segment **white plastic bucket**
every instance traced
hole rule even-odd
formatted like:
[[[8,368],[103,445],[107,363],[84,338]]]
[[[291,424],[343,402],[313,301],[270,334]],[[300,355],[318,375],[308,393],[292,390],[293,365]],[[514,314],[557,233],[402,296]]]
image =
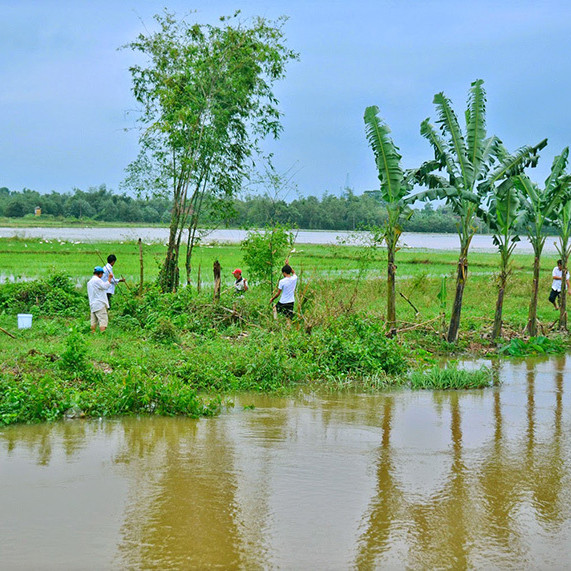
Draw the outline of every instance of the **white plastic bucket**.
[[[22,329],[31,328],[32,326],[32,321],[33,315],[31,314],[18,314],[17,319],[18,317],[18,329]]]

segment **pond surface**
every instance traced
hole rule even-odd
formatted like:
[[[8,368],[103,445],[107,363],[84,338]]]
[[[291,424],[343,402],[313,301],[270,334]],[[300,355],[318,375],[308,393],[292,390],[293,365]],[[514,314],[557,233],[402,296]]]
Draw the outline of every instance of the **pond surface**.
[[[0,227],[0,238],[19,237],[84,242],[137,241],[139,237],[145,242],[168,242],[168,228],[89,228],[10,228]],[[436,250],[459,250],[459,237],[455,234],[413,233],[403,233],[400,244],[405,248]],[[296,234],[296,244],[336,244],[340,242],[351,244],[363,243],[367,236],[366,232],[319,231],[299,230]],[[204,234],[203,243],[223,242],[228,243],[240,243],[247,235],[246,230],[234,229],[217,229]],[[475,235],[471,243],[471,251],[497,252],[497,247],[493,243],[492,235]],[[516,247],[517,253],[533,253],[533,249],[527,238],[523,237]],[[554,237],[548,237],[545,244],[544,253],[548,254],[557,252],[554,244],[558,239]]]
[[[543,360],[495,363],[494,372],[504,381],[500,388],[463,392],[391,392],[378,395],[333,394],[290,397],[242,396],[218,418],[200,420],[151,418],[104,421],[71,421],[50,425],[9,427],[0,431],[0,567],[8,569],[158,569],[177,568],[306,569],[443,568],[562,569],[571,565],[571,355]]]

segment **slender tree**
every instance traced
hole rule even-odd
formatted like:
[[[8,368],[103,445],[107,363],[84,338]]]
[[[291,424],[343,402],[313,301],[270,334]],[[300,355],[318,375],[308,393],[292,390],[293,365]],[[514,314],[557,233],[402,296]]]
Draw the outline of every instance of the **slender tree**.
[[[466,135],[462,132],[458,119],[452,107],[451,101],[442,93],[436,94],[433,101],[436,107],[441,133],[427,119],[421,123],[421,133],[430,143],[434,149],[435,159],[425,163],[417,170],[417,180],[430,189],[416,196],[419,200],[444,198],[458,217],[457,229],[460,242],[460,251],[457,267],[456,290],[447,337],[448,342],[456,342],[458,334],[463,297],[468,271],[468,252],[473,237],[477,230],[476,215],[494,186],[505,178],[519,174],[525,167],[536,165],[538,151],[547,144],[546,139],[533,147],[522,147],[512,155],[508,153],[496,136],[487,137],[485,118],[485,93],[482,80],[477,80],[470,86],[466,114]],[[439,176],[435,171],[445,169],[447,177]]]
[[[567,282],[566,278],[568,270],[569,258],[571,254],[571,200],[567,200],[562,202],[556,212],[556,217],[554,221],[560,232],[557,248],[562,264],[561,292],[559,326],[559,330],[567,330]]]
[[[385,241],[387,248],[387,327],[389,331],[394,331],[396,324],[396,301],[395,278],[396,272],[395,257],[400,236],[402,232],[401,219],[410,209],[407,202],[414,184],[414,171],[403,171],[400,164],[401,156],[389,135],[390,129],[379,116],[379,110],[377,106],[366,107],[364,117],[367,139],[374,153],[380,184],[381,198],[385,206],[387,214],[387,220],[380,232],[381,238]]]
[[[500,269],[498,277],[498,292],[492,332],[492,341],[501,338],[503,305],[508,278],[511,274],[510,262],[515,247],[520,238],[517,230],[522,221],[525,212],[522,207],[520,196],[511,179],[507,179],[493,189],[488,199],[487,210],[479,210],[479,215],[487,224],[493,232],[493,242],[498,248],[500,256]]]
[[[543,229],[545,224],[553,215],[567,198],[567,191],[569,183],[569,175],[564,174],[568,159],[569,148],[565,147],[559,156],[555,157],[550,172],[543,189],[529,179],[526,175],[522,174],[513,177],[514,184],[521,194],[526,212],[525,220],[526,224],[526,232],[534,252],[533,275],[532,289],[526,328],[527,333],[531,336],[537,336],[537,309],[539,286],[540,262],[546,238]]]
[[[139,157],[129,166],[127,184],[141,193],[161,194],[172,197],[173,203],[167,252],[159,277],[160,285],[165,292],[176,289],[179,282],[179,251],[184,230],[188,229],[190,236],[188,246],[191,253],[205,194],[219,197],[232,196],[239,188],[253,156],[259,149],[259,142],[268,135],[277,137],[281,131],[280,114],[272,85],[285,75],[286,64],[298,55],[285,47],[283,32],[284,17],[274,22],[259,18],[245,23],[238,20],[239,11],[231,18],[222,18],[219,26],[188,23],[165,11],[163,15],[155,16],[159,31],[141,35],[126,46],[147,58],[147,65],[132,65],[133,93],[141,107],[139,120],[141,127]],[[187,255],[186,265],[189,272],[190,259]]]

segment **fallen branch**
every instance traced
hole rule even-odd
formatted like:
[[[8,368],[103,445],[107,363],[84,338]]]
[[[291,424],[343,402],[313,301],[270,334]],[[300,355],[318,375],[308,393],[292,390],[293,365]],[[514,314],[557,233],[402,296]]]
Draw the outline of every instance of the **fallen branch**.
[[[408,302],[411,307],[412,307],[416,314],[417,316],[421,313],[419,311],[414,305],[405,295],[400,292],[399,291],[399,295]]]
[[[403,329],[399,329],[398,332],[399,334],[403,332],[412,330],[426,326],[431,323],[435,321],[440,319],[440,315],[436,317],[431,319],[425,322],[420,323],[412,326],[411,327],[407,327]]]
[[[0,327],[0,331],[4,333],[10,337],[14,339],[16,339],[16,336],[4,329]]]

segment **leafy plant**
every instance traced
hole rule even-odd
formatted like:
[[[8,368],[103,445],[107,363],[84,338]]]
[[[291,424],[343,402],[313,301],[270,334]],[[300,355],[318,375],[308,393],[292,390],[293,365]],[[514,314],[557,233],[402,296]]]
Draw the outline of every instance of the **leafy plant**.
[[[550,339],[544,336],[530,337],[527,341],[519,338],[513,338],[510,342],[499,349],[499,353],[503,355],[508,355],[516,357],[524,357],[533,355],[554,354],[562,354],[566,349],[564,342],[560,339]]]

